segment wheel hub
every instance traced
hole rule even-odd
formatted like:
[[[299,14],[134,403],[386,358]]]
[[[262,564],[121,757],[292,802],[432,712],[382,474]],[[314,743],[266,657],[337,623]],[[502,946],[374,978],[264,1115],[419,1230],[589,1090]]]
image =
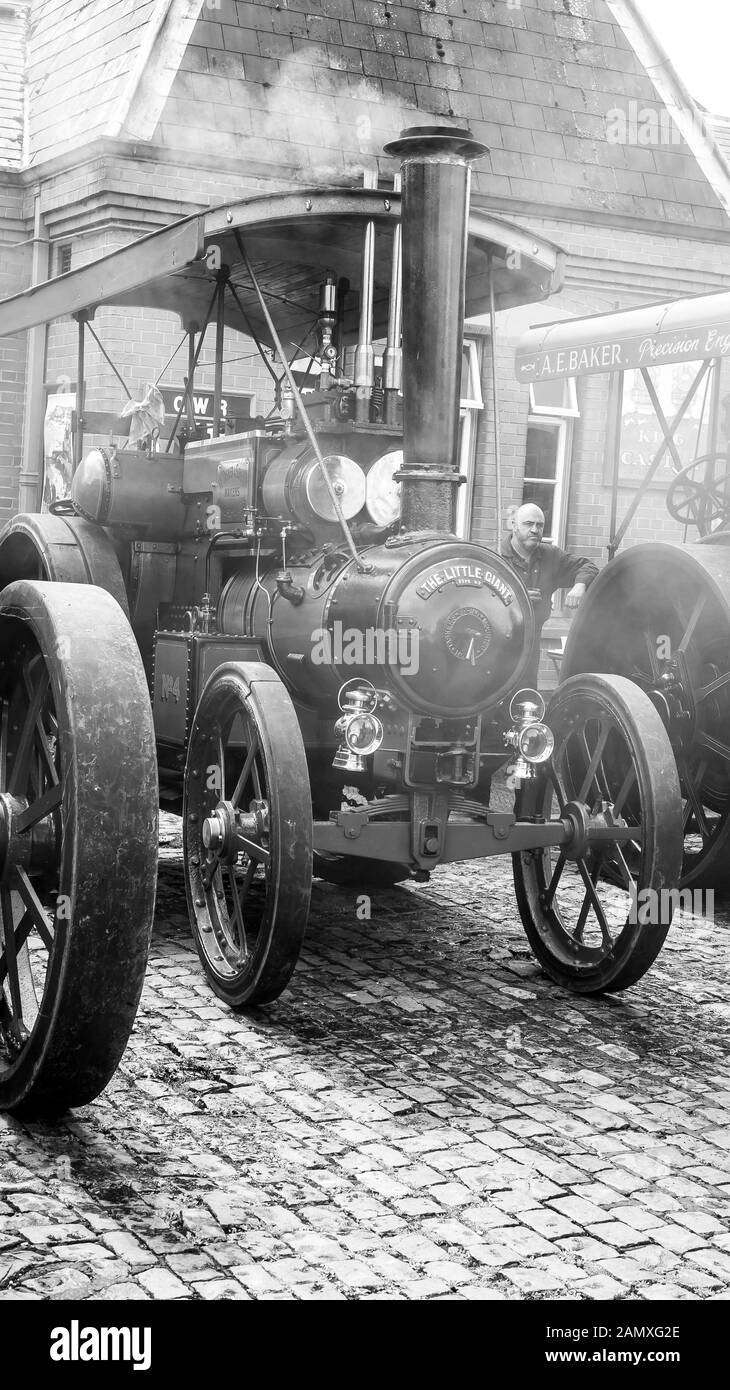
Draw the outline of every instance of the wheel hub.
[[[572,836],[568,844],[563,847],[563,853],[566,859],[573,861],[583,858],[590,852],[600,854],[610,843],[602,832],[625,829],[626,822],[623,816],[614,814],[613,805],[610,801],[602,801],[599,809],[591,811],[587,804],[576,800],[566,803],[562,816],[570,822],[572,829]]]
[[[224,859],[230,859],[236,856],[243,847],[240,843],[241,839],[262,843],[269,830],[269,817],[268,806],[265,801],[253,801],[248,812],[241,811],[228,802],[221,802],[210,815],[202,822],[201,833],[203,844],[208,853]]]

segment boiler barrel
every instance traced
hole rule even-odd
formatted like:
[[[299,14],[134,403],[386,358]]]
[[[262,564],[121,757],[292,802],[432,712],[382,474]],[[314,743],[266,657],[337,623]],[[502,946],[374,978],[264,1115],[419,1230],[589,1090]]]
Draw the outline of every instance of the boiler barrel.
[[[493,708],[521,684],[532,653],[534,621],[530,599],[516,575],[499,556],[478,545],[451,538],[424,548],[417,539],[397,548],[378,546],[364,552],[370,568],[360,569],[346,557],[320,555],[309,564],[289,563],[290,584],[280,593],[275,569],[262,576],[260,585],[250,573],[234,574],[221,595],[218,618],[221,630],[267,640],[272,661],[298,697],[315,708],[334,700],[341,683],[359,676],[388,689],[398,706],[426,715],[462,718]]]

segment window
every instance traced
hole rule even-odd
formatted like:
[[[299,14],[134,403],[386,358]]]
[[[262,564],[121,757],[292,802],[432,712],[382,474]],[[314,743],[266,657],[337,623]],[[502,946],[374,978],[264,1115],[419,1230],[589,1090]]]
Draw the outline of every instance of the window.
[[[562,546],[565,536],[567,486],[572,440],[573,418],[578,415],[575,381],[571,379],[539,383],[530,387],[530,413],[528,421],[522,503],[531,502],[540,507],[545,515],[544,539]]]
[[[58,245],[56,255],[56,275],[62,275],[67,273],[71,270],[72,254],[72,248],[70,243]]]
[[[574,377],[557,380],[547,380],[530,385],[530,407],[531,413],[559,416],[574,417],[578,416],[576,389]]]
[[[466,339],[463,345],[458,456],[459,470],[467,481],[458,488],[457,503],[456,534],[467,539],[470,535],[474,477],[474,462],[475,456],[478,412],[484,408],[481,386],[481,346],[477,339]]]
[[[477,341],[473,339],[466,339],[463,345],[462,354],[461,398],[460,403],[462,411],[468,409],[483,410],[483,400],[481,388],[481,376],[479,347]]]

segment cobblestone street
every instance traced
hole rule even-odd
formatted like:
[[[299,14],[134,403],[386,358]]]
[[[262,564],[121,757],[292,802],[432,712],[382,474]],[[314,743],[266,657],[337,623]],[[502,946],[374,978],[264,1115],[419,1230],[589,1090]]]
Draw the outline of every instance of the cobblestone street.
[[[56,1127],[0,1119],[0,1296],[4,1299],[714,1299],[730,1291],[730,1080],[728,1073],[730,917],[677,919],[656,966],[627,994],[592,1001],[568,995],[546,980],[533,961],[514,905],[509,862],[440,869],[429,885],[374,894],[371,921],[357,919],[354,894],[316,883],[306,949],[292,983],[278,1004],[248,1016],[234,1016],[209,993],[189,934],[179,851],[169,828],[163,846],[153,951],[136,1029],[120,1070],[104,1096]]]

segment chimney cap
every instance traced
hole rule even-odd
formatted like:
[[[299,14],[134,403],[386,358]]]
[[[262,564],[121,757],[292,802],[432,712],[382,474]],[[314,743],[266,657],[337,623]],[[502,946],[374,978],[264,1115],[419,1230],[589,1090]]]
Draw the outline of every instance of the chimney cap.
[[[445,126],[422,125],[404,129],[397,140],[389,143],[384,148],[384,154],[403,159],[417,157],[432,157],[442,155],[448,158],[472,161],[489,153],[488,147],[475,139],[470,129]]]

